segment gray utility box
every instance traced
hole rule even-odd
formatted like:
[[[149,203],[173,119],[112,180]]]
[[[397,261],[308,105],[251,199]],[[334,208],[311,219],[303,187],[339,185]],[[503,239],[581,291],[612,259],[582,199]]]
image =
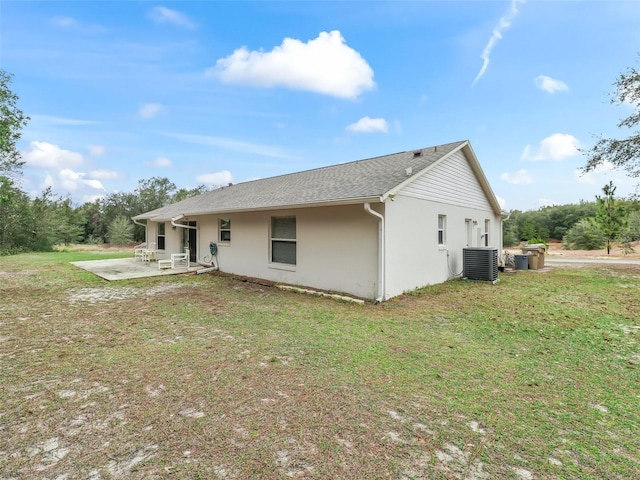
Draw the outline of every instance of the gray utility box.
[[[480,280],[496,282],[498,278],[498,249],[495,247],[467,247],[463,249],[463,277],[472,280]]]

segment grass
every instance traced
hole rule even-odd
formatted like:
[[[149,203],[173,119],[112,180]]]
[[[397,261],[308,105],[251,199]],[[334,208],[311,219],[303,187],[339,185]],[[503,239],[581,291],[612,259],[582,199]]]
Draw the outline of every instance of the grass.
[[[151,278],[108,283],[67,263],[105,256],[94,252],[61,252],[0,258],[0,478],[404,478],[492,478],[625,479],[635,477],[640,467],[639,363],[640,273],[637,266],[564,268],[502,276],[498,285],[458,280],[416,291],[383,304],[360,306],[282,291],[217,275],[189,275]]]

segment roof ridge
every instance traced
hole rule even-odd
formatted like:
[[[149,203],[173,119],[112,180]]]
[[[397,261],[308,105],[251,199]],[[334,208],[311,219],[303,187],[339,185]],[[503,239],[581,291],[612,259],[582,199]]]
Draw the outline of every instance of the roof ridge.
[[[433,148],[444,147],[455,144],[461,144],[469,140],[461,140],[459,141],[451,142],[408,150],[401,151],[367,158],[363,158],[346,162],[334,164],[297,171],[261,178],[235,183],[233,185],[225,186],[221,186],[210,191],[214,191],[220,189],[225,189],[242,184],[247,184],[294,175],[295,175],[327,169],[335,168],[347,165],[379,159],[421,150],[425,150]]]

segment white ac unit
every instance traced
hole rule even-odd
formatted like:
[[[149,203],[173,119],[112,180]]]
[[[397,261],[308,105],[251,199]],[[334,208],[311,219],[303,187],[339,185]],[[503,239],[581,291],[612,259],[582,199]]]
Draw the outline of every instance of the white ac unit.
[[[498,281],[498,249],[495,247],[467,247],[463,249],[463,277],[472,280],[480,280],[494,282]]]

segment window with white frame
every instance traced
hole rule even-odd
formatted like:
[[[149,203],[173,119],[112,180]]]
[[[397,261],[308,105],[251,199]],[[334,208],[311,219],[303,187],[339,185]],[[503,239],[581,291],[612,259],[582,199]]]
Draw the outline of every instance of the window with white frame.
[[[295,265],[297,260],[296,255],[296,216],[290,216],[286,217],[271,217],[271,262],[284,264]]]
[[[489,246],[489,237],[490,221],[489,219],[485,219],[484,224],[484,242],[485,246]]]
[[[162,223],[158,223],[157,240],[157,249],[160,250],[164,250],[165,248],[165,224],[163,221]]]
[[[222,243],[230,243],[231,239],[231,223],[230,219],[220,219],[219,224],[219,241]]]
[[[441,245],[445,245],[446,239],[446,216],[444,215],[439,215],[438,218],[438,244]]]

